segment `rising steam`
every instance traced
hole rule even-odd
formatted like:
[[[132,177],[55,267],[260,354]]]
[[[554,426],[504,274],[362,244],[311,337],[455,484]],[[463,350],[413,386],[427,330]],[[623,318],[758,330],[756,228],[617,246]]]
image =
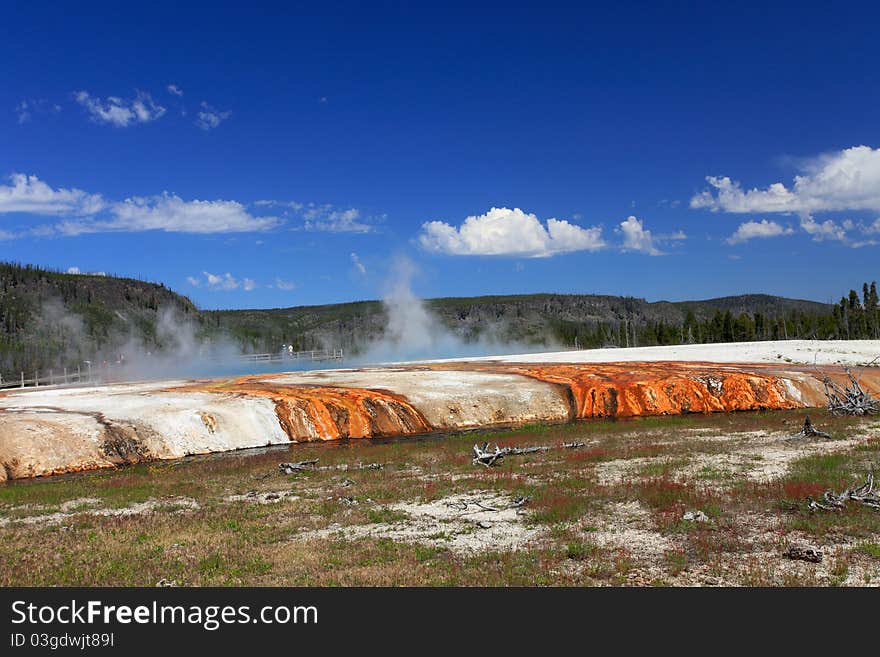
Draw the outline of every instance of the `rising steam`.
[[[508,341],[503,338],[503,327],[497,324],[485,327],[477,338],[469,339],[455,332],[443,323],[412,290],[413,281],[419,273],[418,267],[406,256],[398,256],[393,261],[383,297],[383,306],[387,319],[384,333],[381,338],[368,344],[363,352],[356,360],[365,363],[380,363],[496,355],[511,353],[523,353],[535,350],[535,346]]]

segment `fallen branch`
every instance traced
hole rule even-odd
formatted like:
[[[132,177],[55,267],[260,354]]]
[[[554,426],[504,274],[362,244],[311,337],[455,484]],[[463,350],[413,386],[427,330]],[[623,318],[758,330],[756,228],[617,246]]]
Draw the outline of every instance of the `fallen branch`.
[[[805,418],[804,425],[801,431],[793,435],[792,438],[806,438],[819,437],[828,439],[832,439],[831,435],[825,432],[820,431],[814,428],[808,415]]]
[[[318,461],[316,458],[315,460],[311,460],[296,462],[285,462],[279,464],[279,471],[283,474],[291,475],[312,468]]]
[[[875,509],[880,510],[880,496],[874,489],[875,478],[873,464],[864,483],[857,488],[845,490],[839,495],[831,491],[826,491],[823,496],[823,502],[818,502],[807,496],[808,508],[813,511],[832,511],[845,509],[847,501],[854,501]]]
[[[279,464],[279,471],[283,474],[291,475],[308,470],[321,471],[326,471],[331,470],[338,471],[361,470],[379,470],[384,468],[384,464],[380,463],[356,464],[355,465],[345,464],[326,466],[316,466],[318,459],[298,462],[288,462]]]
[[[564,443],[560,445],[548,445],[534,446],[522,448],[510,447],[501,448],[496,444],[494,450],[491,450],[488,442],[481,447],[477,445],[473,445],[473,451],[474,457],[472,461],[474,465],[479,464],[489,467],[502,460],[505,456],[530,454],[549,451],[555,449],[575,449],[585,446],[584,442]]]
[[[499,512],[507,510],[520,508],[531,501],[531,496],[518,496],[513,498],[509,504],[501,508],[486,505],[478,501],[470,503],[462,501],[460,502],[447,502],[446,506],[463,512],[467,510],[470,504],[472,504],[482,511]]]
[[[849,386],[843,387],[831,380],[828,376],[824,377],[823,382],[828,403],[828,409],[834,415],[850,415],[857,416],[872,415],[880,413],[880,400],[875,399],[870,393],[861,387],[860,379],[853,375],[849,368],[844,369],[851,382]]]

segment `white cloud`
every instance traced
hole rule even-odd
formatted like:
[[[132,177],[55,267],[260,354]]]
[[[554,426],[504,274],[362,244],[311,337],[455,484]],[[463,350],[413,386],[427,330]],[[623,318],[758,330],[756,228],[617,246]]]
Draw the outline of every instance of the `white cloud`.
[[[439,220],[423,223],[419,241],[422,247],[429,251],[457,255],[510,255],[540,257],[575,251],[595,251],[603,248],[607,245],[602,238],[602,228],[597,226],[587,229],[563,220],[548,219],[545,227],[534,214],[525,213],[518,208],[493,208],[483,215],[470,216],[457,228]]]
[[[115,216],[115,222],[120,228],[130,230],[162,230],[170,232],[205,233],[249,232],[266,230],[278,225],[277,217],[255,217],[248,213],[243,204],[235,201],[217,200],[199,200],[185,201],[176,195],[167,193],[160,196],[148,198],[131,198],[114,205],[112,211]]]
[[[852,222],[843,222],[843,226],[830,219],[822,222],[818,222],[811,216],[801,217],[800,225],[803,230],[813,237],[813,241],[823,241],[827,240],[838,241],[847,241],[847,230],[852,228]]]
[[[247,292],[254,290],[258,286],[253,279],[245,277],[240,280],[228,272],[221,274],[215,274],[203,270],[202,275],[205,281],[193,276],[188,276],[186,280],[191,285],[195,287],[200,287],[203,285],[209,289],[219,291],[229,291],[241,289]]]
[[[361,215],[360,211],[354,208],[343,210],[335,208],[331,205],[310,205],[302,212],[305,219],[304,229],[312,231],[339,232],[367,233],[375,230],[372,225],[360,221]]]
[[[860,228],[863,233],[868,234],[875,234],[880,233],[880,217],[872,223],[867,225],[861,225]]]
[[[104,271],[86,272],[82,271],[79,267],[74,266],[67,268],[66,273],[74,275],[95,276],[104,276],[108,275]]]
[[[198,200],[186,201],[173,194],[166,193],[160,196],[145,198],[136,197],[111,205],[109,219],[82,221],[63,221],[56,228],[64,235],[103,232],[135,232],[157,230],[168,232],[207,234],[263,231],[275,227],[280,221],[274,217],[257,217],[250,214],[240,202],[220,200]]]
[[[356,270],[362,275],[366,275],[367,271],[365,267],[361,261],[357,253],[353,252],[350,255],[351,260]]]
[[[201,109],[198,113],[195,125],[201,129],[207,131],[216,128],[225,120],[231,116],[231,111],[220,111],[203,101],[201,104]]]
[[[17,173],[10,176],[11,185],[0,185],[0,213],[25,213],[39,215],[64,217],[59,223],[35,227],[28,232],[31,236],[40,237],[105,232],[135,232],[155,230],[171,232],[205,234],[266,231],[282,223],[277,216],[254,216],[240,202],[224,200],[185,200],[168,192],[152,197],[133,197],[120,202],[108,202],[101,195],[88,193],[78,189],[53,188],[35,176]]]
[[[105,123],[120,127],[126,127],[131,124],[145,123],[157,120],[165,114],[166,109],[155,103],[149,94],[142,92],[137,92],[135,99],[128,100],[117,97],[108,97],[103,100],[98,97],[94,97],[85,91],[79,91],[74,94],[75,101],[87,110],[92,120],[98,123]]]
[[[27,100],[22,100],[16,107],[16,111],[18,118],[18,123],[23,124],[29,121],[32,115],[29,104]]]
[[[808,213],[840,210],[880,210],[880,148],[874,149],[867,146],[857,146],[814,158],[802,165],[802,175],[796,176],[790,187],[778,181],[762,189],[758,188],[743,190],[740,184],[727,177],[710,176],[705,179],[715,191],[706,190],[691,199],[691,207],[732,213],[771,212],[785,212]]]
[[[11,185],[0,185],[0,213],[9,213],[16,212],[49,215],[75,215],[82,216],[95,214],[101,211],[106,204],[100,195],[89,194],[81,190],[60,188],[54,189],[37,178],[37,176],[16,173],[10,176]]]
[[[44,99],[23,99],[16,106],[15,111],[17,115],[19,124],[23,124],[29,122],[35,114],[40,114],[44,115],[57,113],[61,111],[61,106],[55,103],[51,103]]]
[[[285,290],[292,290],[296,288],[296,284],[294,282],[285,280],[280,278],[275,278],[275,285],[278,289]]]
[[[223,290],[230,290],[237,289],[240,285],[238,280],[233,277],[229,272],[220,275],[216,275],[206,271],[202,272],[205,277],[209,288]]]
[[[759,222],[757,221],[748,221],[741,224],[734,233],[726,241],[732,245],[740,243],[757,238],[770,238],[785,235],[793,234],[794,230],[790,226],[786,227],[776,222],[765,219]]]
[[[166,88],[169,93],[179,97],[182,97],[184,94],[183,90],[178,86],[174,84],[169,84]]]
[[[626,251],[635,251],[644,253],[654,256],[663,255],[663,252],[659,249],[655,243],[656,239],[652,235],[650,230],[644,228],[643,222],[634,216],[630,216],[619,224],[619,229],[623,236],[623,241],[622,248]],[[684,233],[678,233],[680,239],[684,238]]]

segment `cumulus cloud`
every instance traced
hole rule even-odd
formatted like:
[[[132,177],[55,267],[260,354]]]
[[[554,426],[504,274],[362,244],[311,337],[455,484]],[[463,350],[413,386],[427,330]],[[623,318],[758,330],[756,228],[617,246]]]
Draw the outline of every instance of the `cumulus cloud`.
[[[366,275],[367,271],[366,268],[361,261],[357,253],[353,252],[350,255],[351,260],[356,270],[362,275]]]
[[[665,254],[656,246],[657,238],[653,237],[651,231],[644,228],[643,222],[634,216],[630,216],[619,224],[619,230],[623,237],[622,249],[626,251],[633,251],[645,253],[649,255],[656,256]],[[684,239],[684,233],[678,233],[674,236],[678,239]]]
[[[42,181],[36,176],[16,173],[9,177],[12,185],[0,185],[0,213],[11,213],[15,212],[48,215],[75,215],[80,216],[96,214],[102,210],[106,204],[100,195],[90,194],[75,188],[68,189],[62,188],[54,189]]]
[[[855,210],[880,210],[880,148],[876,149],[866,146],[857,146],[814,158],[802,164],[802,175],[795,176],[792,184],[788,186],[778,181],[764,188],[743,189],[740,184],[727,177],[708,176],[706,180],[714,190],[705,190],[691,199],[691,207],[731,213],[776,212],[809,213],[828,211]]]
[[[198,113],[195,125],[201,129],[207,131],[217,128],[224,120],[228,119],[231,115],[231,111],[221,111],[215,108],[203,100],[201,104],[201,109]]]
[[[497,208],[493,207],[486,214],[467,217],[461,225],[456,227],[441,221],[424,222],[418,240],[422,247],[429,251],[454,255],[509,255],[531,257],[544,257],[575,251],[596,251],[605,247],[601,227],[584,228],[564,220],[548,219],[545,227],[536,215],[527,213],[518,208]]]
[[[734,233],[726,241],[732,245],[738,244],[752,239],[761,238],[770,238],[785,235],[789,235],[794,233],[794,229],[782,225],[776,222],[765,219],[760,221],[748,221],[741,224]]]
[[[97,123],[110,124],[117,127],[126,127],[133,124],[146,123],[157,120],[165,114],[166,109],[154,102],[149,94],[138,91],[134,99],[124,99],[112,96],[105,99],[92,96],[86,91],[79,91],[74,94],[75,101],[86,109],[91,119]]]

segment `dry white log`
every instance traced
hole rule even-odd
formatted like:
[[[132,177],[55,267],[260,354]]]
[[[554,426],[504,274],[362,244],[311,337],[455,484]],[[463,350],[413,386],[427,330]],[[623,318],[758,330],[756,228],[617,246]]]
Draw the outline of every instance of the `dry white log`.
[[[872,415],[880,413],[880,400],[875,399],[870,393],[861,387],[860,380],[846,367],[846,373],[851,382],[849,386],[842,387],[834,382],[828,377],[824,377],[823,382],[828,403],[828,409],[834,415],[852,415],[857,416]]]
[[[547,445],[533,446],[521,448],[511,447],[500,448],[497,444],[492,450],[488,442],[481,447],[477,445],[473,445],[473,458],[472,462],[474,465],[479,464],[489,467],[502,460],[505,456],[514,455],[522,455],[549,451],[555,449],[576,449],[586,445],[582,442],[564,443],[557,445]]]

